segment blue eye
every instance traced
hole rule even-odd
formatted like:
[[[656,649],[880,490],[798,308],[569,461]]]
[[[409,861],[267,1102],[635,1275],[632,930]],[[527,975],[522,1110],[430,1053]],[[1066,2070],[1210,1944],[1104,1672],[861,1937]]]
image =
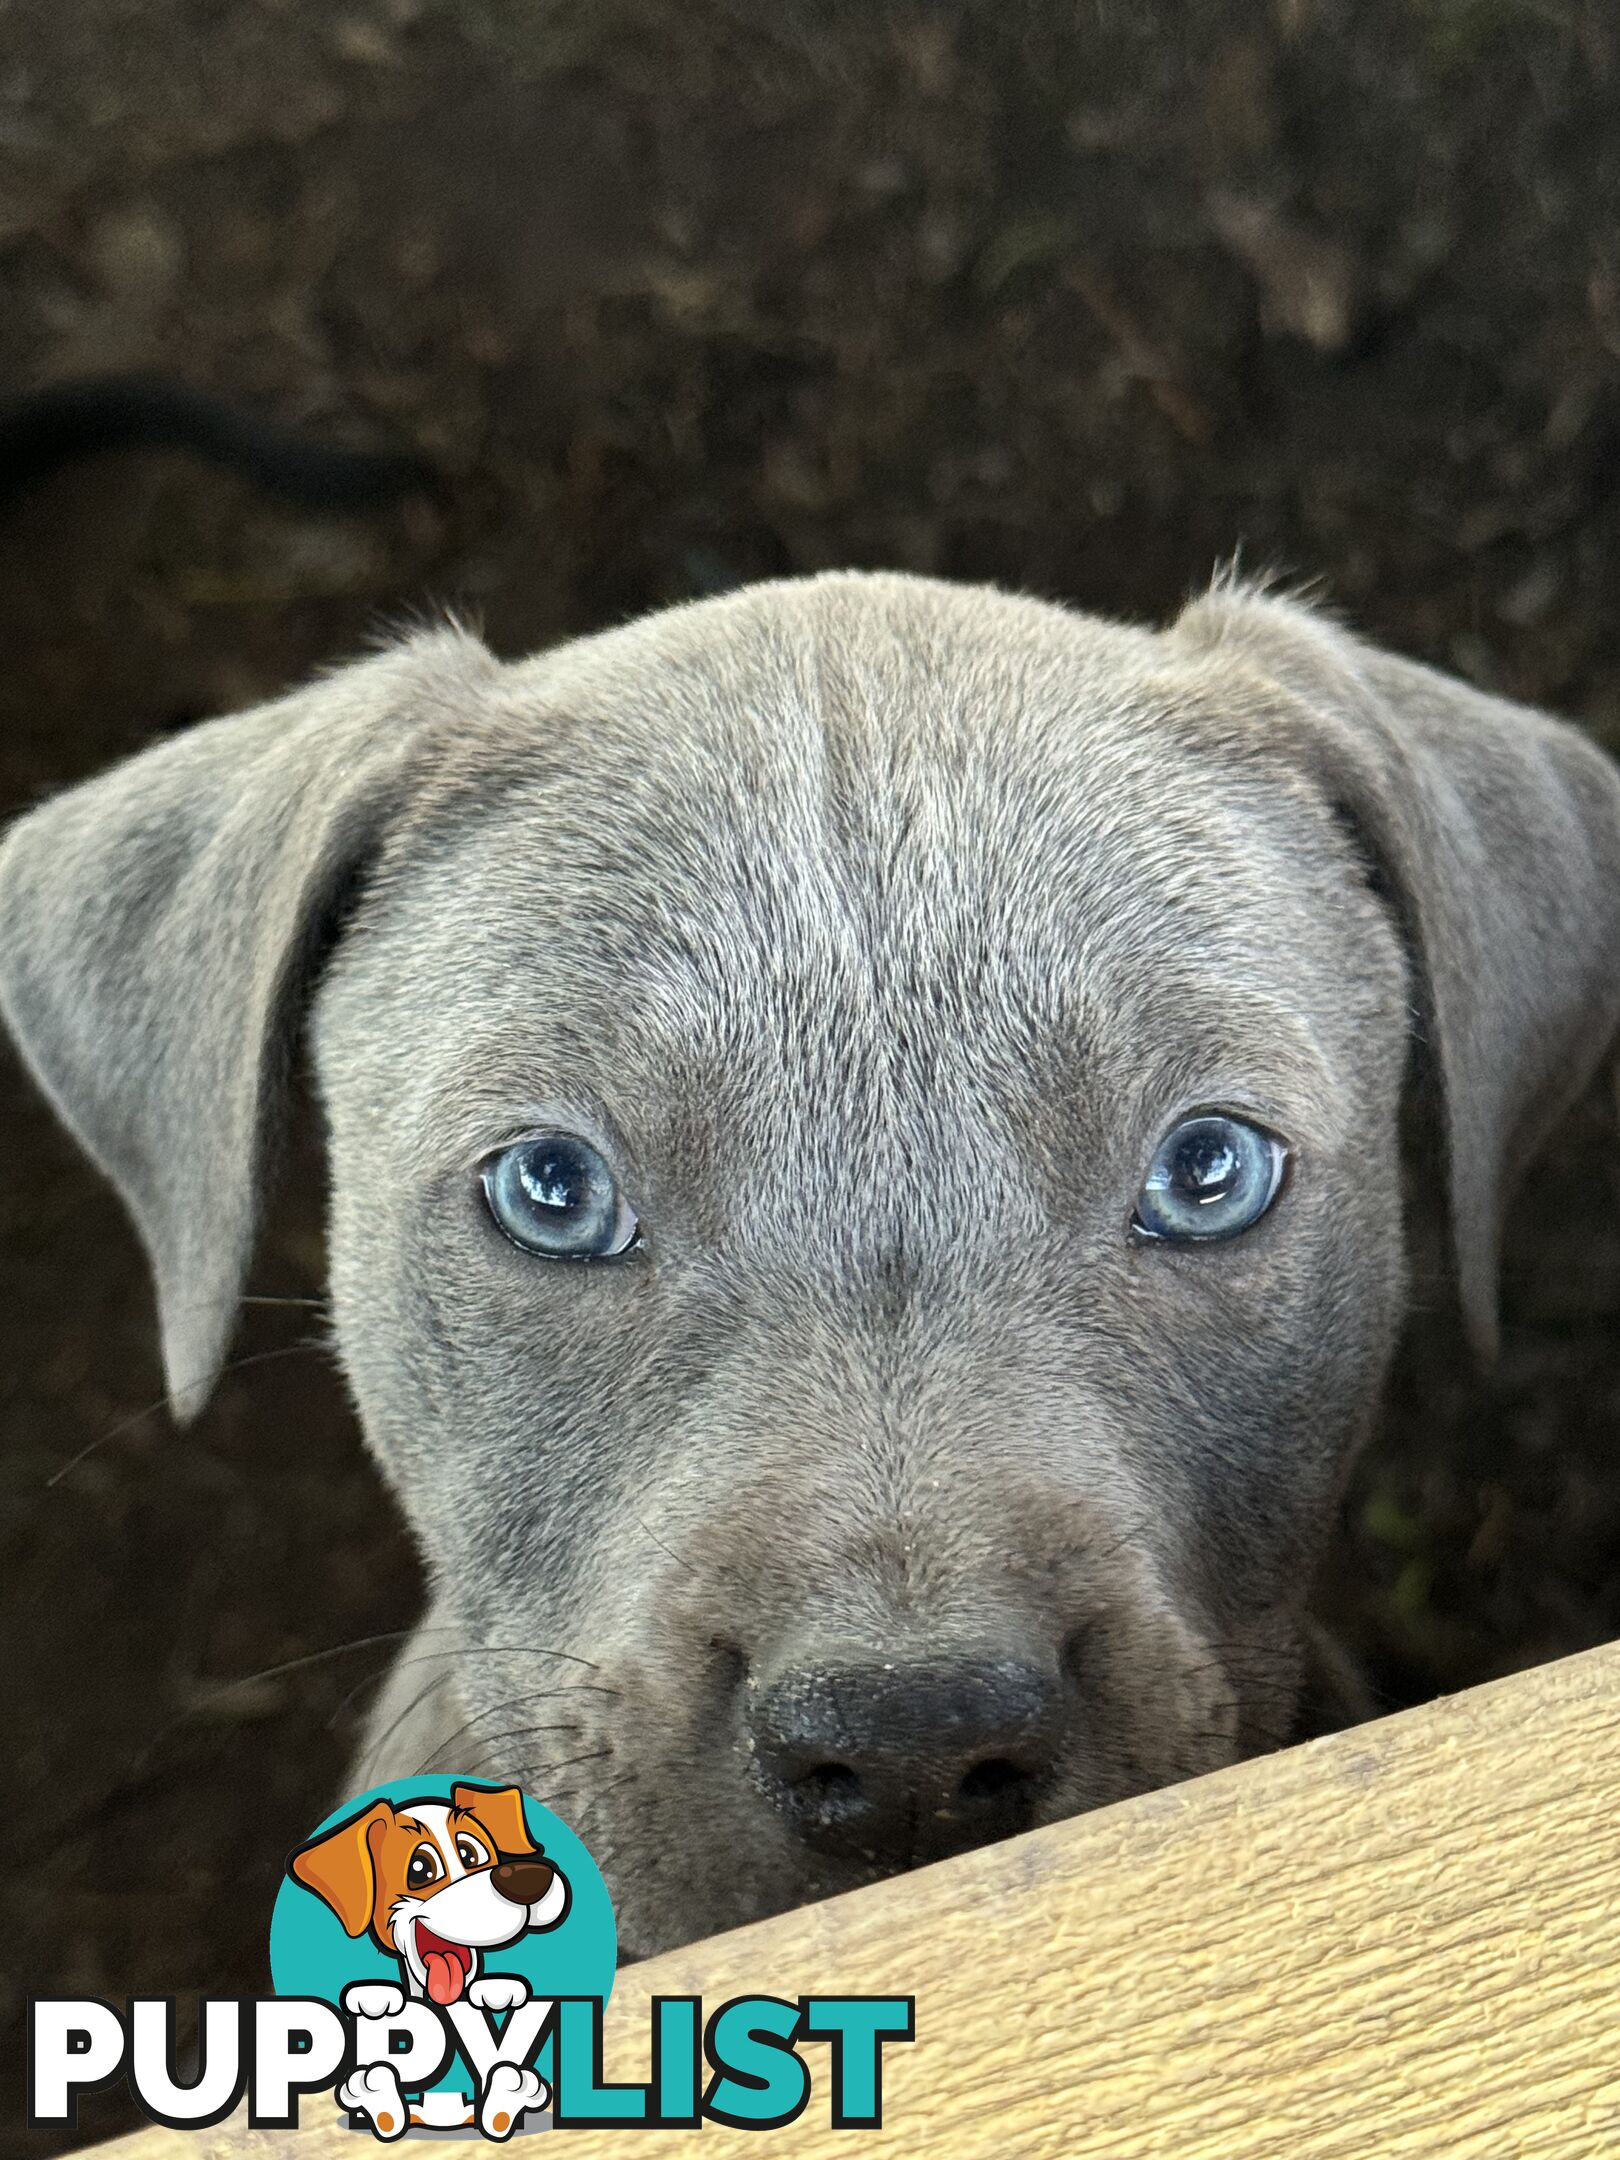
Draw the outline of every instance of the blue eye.
[[[486,1202],[495,1223],[515,1243],[538,1256],[560,1259],[608,1258],[627,1251],[640,1234],[637,1219],[601,1153],[587,1142],[567,1133],[548,1133],[515,1143],[484,1162],[480,1173]]]
[[[1289,1152],[1274,1136],[1240,1118],[1210,1112],[1183,1121],[1159,1144],[1137,1202],[1132,1228],[1146,1238],[1176,1242],[1215,1242],[1246,1231],[1268,1211],[1280,1187]]]

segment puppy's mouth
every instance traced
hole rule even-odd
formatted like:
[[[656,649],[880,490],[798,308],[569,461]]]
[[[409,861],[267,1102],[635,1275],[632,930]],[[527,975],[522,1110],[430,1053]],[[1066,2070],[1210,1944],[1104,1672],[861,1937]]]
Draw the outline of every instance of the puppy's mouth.
[[[471,1972],[473,1957],[470,1947],[443,1939],[423,1922],[418,1919],[414,1936],[415,1946],[423,1966],[426,1993],[433,2002],[441,2007],[450,2005],[460,1999]]]

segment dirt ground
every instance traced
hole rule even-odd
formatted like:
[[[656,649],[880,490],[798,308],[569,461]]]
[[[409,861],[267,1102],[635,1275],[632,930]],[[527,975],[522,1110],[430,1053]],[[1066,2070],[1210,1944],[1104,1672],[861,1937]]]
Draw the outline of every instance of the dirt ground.
[[[1620,746],[1620,20],[1603,0],[963,0],[936,6],[695,0],[0,0],[0,394],[110,366],[175,369],[343,440],[417,446],[445,476],[445,501],[330,522],[289,512],[179,458],[128,454],[60,476],[0,516],[0,800],[7,807],[353,650],[386,618],[453,601],[508,652],[758,574],[873,563],[1000,580],[1109,611],[1162,617],[1230,554],[1312,578],[1368,633],[1508,692],[1552,703]],[[276,1209],[234,1367],[205,1418],[177,1434],[160,1408],[150,1297],[129,1227],[8,1060],[0,1070],[0,1565],[8,1834],[0,1843],[0,2009],[15,2036],[24,1992],[234,1993],[262,1985],[267,1911],[283,1855],[336,1793],[357,1708],[419,1596],[412,1553],[361,1450],[320,1330],[319,1156],[306,1136]],[[1594,1105],[1528,1187],[1510,1244],[1505,1355],[1489,1378],[1461,1362],[1432,1288],[1319,1598],[1391,1706],[1620,1634],[1620,1233],[1608,1113]],[[114,2096],[85,2107],[83,2134],[111,2135],[129,2116]],[[46,2150],[16,2126],[10,2058],[0,2151]]]

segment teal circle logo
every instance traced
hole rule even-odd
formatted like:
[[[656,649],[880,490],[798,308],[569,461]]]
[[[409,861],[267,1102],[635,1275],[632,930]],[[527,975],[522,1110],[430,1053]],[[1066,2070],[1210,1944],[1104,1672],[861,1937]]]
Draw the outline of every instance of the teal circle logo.
[[[274,1905],[270,1934],[271,1979],[277,1996],[316,1997],[342,2010],[347,1991],[364,1986],[373,2009],[411,2002],[435,2005],[454,2025],[457,2012],[510,2013],[518,2003],[610,1994],[616,1965],[616,1930],[607,1886],[584,1844],[561,1818],[517,1788],[471,1777],[433,1776],[375,1786],[332,1812],[290,1858]],[[447,2128],[477,2087],[476,2073],[459,2048],[410,2122]],[[549,2036],[534,2061],[534,2071],[549,2082]]]

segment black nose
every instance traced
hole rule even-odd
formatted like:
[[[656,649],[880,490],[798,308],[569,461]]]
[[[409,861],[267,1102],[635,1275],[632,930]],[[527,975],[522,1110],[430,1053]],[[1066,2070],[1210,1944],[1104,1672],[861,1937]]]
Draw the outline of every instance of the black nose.
[[[1031,1824],[1040,1777],[1050,1768],[1057,1679],[1018,1661],[987,1659],[926,1664],[868,1665],[793,1671],[758,1691],[748,1706],[755,1774],[762,1791],[808,1843],[821,1851],[909,1865],[1009,1835]]]

